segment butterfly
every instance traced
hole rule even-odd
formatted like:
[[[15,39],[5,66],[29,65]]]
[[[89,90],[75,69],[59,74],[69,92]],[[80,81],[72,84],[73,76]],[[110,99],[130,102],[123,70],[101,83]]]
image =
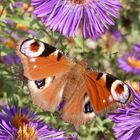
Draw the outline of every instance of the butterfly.
[[[131,93],[129,86],[125,83],[113,76],[107,73],[102,72],[95,70],[91,70],[87,69],[87,64],[82,62],[78,63],[72,61],[59,50],[52,46],[48,44],[38,40],[34,39],[26,39],[19,43],[16,51],[17,55],[21,58],[21,61],[23,65],[24,72],[24,76],[28,78],[28,85],[33,103],[37,105],[43,109],[50,112],[59,111],[60,109],[62,118],[67,122],[74,124],[76,126],[80,126],[80,125],[92,120],[95,118],[96,114],[100,114],[106,110],[106,111],[113,106],[119,103],[124,105],[130,99]]]

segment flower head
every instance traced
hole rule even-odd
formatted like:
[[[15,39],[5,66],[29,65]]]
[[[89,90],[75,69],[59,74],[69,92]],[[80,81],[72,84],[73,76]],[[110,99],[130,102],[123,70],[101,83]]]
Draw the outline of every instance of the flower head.
[[[132,52],[134,53],[130,53],[126,54],[118,59],[118,63],[120,68],[126,72],[128,72],[126,73],[130,72],[134,74],[140,74],[140,53],[138,53]]]
[[[113,18],[118,18],[119,14],[119,11],[121,7],[119,0],[46,0],[32,0],[32,5],[36,7],[34,11],[34,12],[38,17],[42,17],[42,21],[45,25],[49,27],[54,31],[56,31],[56,30],[69,37],[74,36],[74,37],[78,35],[79,28],[81,28],[83,37],[85,38],[89,37],[97,39],[100,35],[100,34],[104,32],[105,28],[108,29],[108,25],[109,26],[115,25],[114,24]]]
[[[0,114],[0,139],[5,140],[44,140],[65,140],[69,139],[74,140],[79,140],[78,138],[73,136],[74,137],[70,136],[67,137],[65,131],[60,131],[57,129],[53,129],[48,126],[50,125],[45,124],[45,122],[43,120],[39,119],[37,115],[29,110],[28,108],[20,108],[14,107],[16,106],[9,108],[11,107],[6,106],[6,108],[5,106]]]
[[[139,140],[140,138],[140,85],[139,83],[136,87],[136,84],[134,84],[135,86],[131,88],[133,89],[132,90],[134,95],[134,100],[130,103],[124,108],[120,108],[118,109],[118,113],[112,113],[111,112],[110,117],[115,124],[114,130],[116,135],[116,138],[119,140]]]

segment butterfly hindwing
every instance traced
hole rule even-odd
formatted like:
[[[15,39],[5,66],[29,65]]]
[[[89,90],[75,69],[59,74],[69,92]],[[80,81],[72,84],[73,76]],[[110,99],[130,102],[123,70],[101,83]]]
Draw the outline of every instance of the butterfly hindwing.
[[[53,112],[59,109],[59,106],[63,99],[63,94],[66,83],[65,80],[65,74],[62,74],[60,75],[48,77],[44,79],[32,81],[30,80],[28,81],[28,85],[30,92],[33,103],[37,105],[43,109],[47,111]]]
[[[82,124],[86,123],[86,122],[94,119],[95,118],[95,114],[90,102],[89,97],[87,94],[87,91],[85,83],[85,79],[82,70],[83,72],[83,68],[81,68],[81,66],[76,64],[69,74],[68,75],[67,84],[64,91],[64,106],[62,110],[62,118],[67,122],[69,122],[75,125],[75,126],[79,126]]]
[[[23,41],[22,42],[21,44],[20,42],[17,48],[17,53],[18,55],[21,59],[23,66],[24,70],[24,74],[28,79],[33,80],[37,80],[41,79],[58,74],[65,72],[70,70],[72,63],[70,63],[62,53],[62,52],[56,49],[56,48],[38,40],[32,39],[27,39]]]

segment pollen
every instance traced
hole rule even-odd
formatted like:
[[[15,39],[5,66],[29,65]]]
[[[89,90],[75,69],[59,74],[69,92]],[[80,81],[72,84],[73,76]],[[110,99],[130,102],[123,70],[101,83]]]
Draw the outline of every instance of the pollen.
[[[138,91],[139,94],[140,92],[139,84],[137,82],[133,82],[131,83],[133,88],[137,91]]]
[[[88,0],[70,0],[72,4],[80,4],[78,5],[82,4],[81,5],[86,3]]]
[[[140,60],[135,59],[134,57],[128,57],[127,60],[130,66],[134,67],[132,68],[140,69]]]
[[[20,114],[22,113],[17,113],[13,118],[11,122],[13,126],[17,128],[21,127],[25,124],[28,124],[29,122],[29,120],[27,116]]]
[[[16,140],[36,140],[37,139],[37,135],[36,131],[34,127],[30,127],[26,124],[27,125],[23,125],[23,126],[19,128],[17,135]]]

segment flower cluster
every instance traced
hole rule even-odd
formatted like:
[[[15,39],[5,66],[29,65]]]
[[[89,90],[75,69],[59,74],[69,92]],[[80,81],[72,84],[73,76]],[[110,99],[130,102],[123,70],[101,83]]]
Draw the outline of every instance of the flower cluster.
[[[132,87],[132,92],[134,95],[134,100],[130,103],[124,108],[120,108],[118,109],[118,113],[112,113],[110,114],[110,118],[115,124],[114,130],[116,135],[116,138],[119,140],[139,140],[140,138],[140,83],[134,83],[130,86]]]
[[[133,73],[134,74],[140,74],[140,46],[139,44],[135,44],[134,46],[133,44],[133,47],[130,53],[128,53],[119,58],[118,61],[119,67],[123,70],[128,73],[129,72]]]
[[[72,135],[66,137],[66,135],[65,131],[60,131],[57,129],[53,129],[48,126],[50,125],[45,124],[45,122],[37,117],[37,115],[29,110],[28,108],[18,108],[14,106],[12,107],[7,106],[3,108],[1,113],[0,114],[0,139],[3,140],[42,140],[65,140],[69,139],[74,140],[78,140],[79,138]]]

